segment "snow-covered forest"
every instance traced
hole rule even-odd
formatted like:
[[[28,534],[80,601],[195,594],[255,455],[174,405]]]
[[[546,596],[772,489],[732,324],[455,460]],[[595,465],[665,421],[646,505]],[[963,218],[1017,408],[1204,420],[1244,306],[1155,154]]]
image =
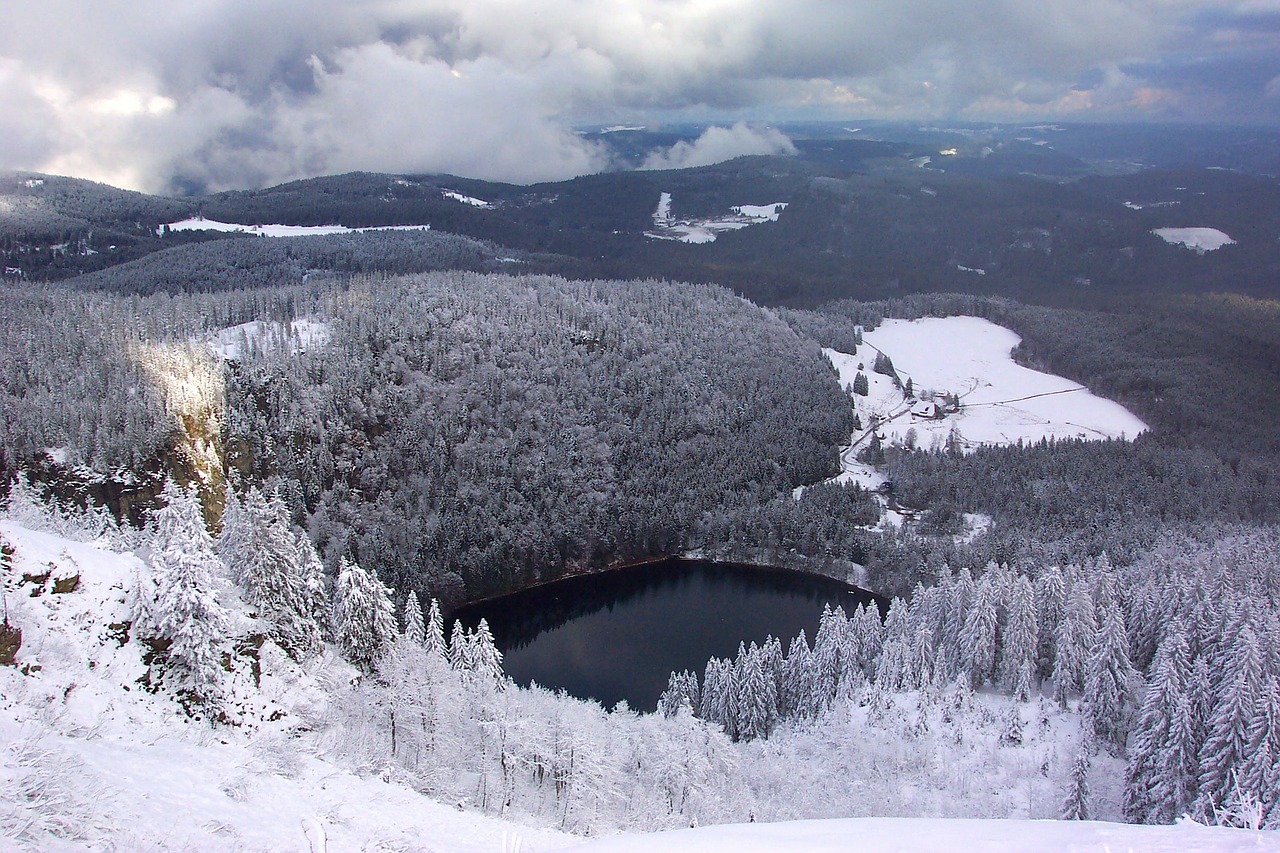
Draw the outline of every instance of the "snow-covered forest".
[[[1084,319],[964,296],[804,312],[762,309],[718,287],[454,273],[316,279],[295,287],[126,295],[52,285],[10,288],[0,299],[0,470],[6,482],[5,632],[9,802],[0,829],[18,841],[52,835],[91,844],[118,836],[91,796],[65,786],[66,769],[95,766],[81,751],[86,731],[119,744],[128,717],[183,740],[225,740],[299,785],[308,777],[288,756],[302,754],[355,779],[379,778],[446,803],[579,835],[739,821],[877,815],[1101,818],[1165,824],[1187,813],[1204,822],[1273,829],[1280,818],[1280,653],[1273,478],[1264,477],[1265,437],[1210,428],[1238,408],[1231,387],[1190,391],[1141,362],[1122,380],[1103,362],[1071,362],[1070,337],[1091,334]],[[816,637],[777,638],[673,678],[654,715],[510,684],[488,629],[465,630],[444,618],[455,605],[551,578],[691,550],[852,577],[895,598],[887,612],[826,613]],[[1154,427],[1137,441],[1062,441],[955,452],[882,448],[894,496],[921,514],[912,524],[882,525],[882,497],[828,481],[855,426],[853,407],[820,346],[856,348],[861,330],[895,309],[903,315],[981,313],[1024,331],[1023,357],[1074,364],[1077,381],[1130,382],[1124,395]],[[991,528],[960,537],[948,521],[968,511],[991,515]],[[1107,352],[1121,353],[1116,327],[1094,317]],[[72,575],[85,577],[84,599],[55,588]],[[1194,376],[1212,362],[1187,360],[1179,369]],[[228,779],[224,796],[254,798]]]

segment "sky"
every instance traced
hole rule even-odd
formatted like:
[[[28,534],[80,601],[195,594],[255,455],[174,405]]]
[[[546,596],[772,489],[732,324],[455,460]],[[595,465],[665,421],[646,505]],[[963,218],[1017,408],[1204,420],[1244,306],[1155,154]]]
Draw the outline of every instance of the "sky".
[[[521,183],[562,179],[610,167],[605,150],[573,130],[588,125],[716,122],[719,134],[696,150],[656,152],[654,163],[671,165],[738,153],[785,152],[791,143],[764,124],[783,120],[1160,121],[1280,125],[1280,0],[596,0],[7,0],[0,8],[0,167],[72,175],[151,192],[181,193],[263,186],[296,178],[349,171],[440,172]]]

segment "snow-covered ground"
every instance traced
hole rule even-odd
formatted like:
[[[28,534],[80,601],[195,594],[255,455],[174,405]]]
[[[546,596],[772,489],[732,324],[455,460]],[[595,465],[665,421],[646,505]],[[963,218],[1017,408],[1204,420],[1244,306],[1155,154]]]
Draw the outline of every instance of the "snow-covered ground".
[[[240,232],[260,236],[277,237],[310,236],[384,230],[430,230],[430,225],[403,225],[353,229],[339,225],[307,226],[283,225],[279,224],[249,225],[222,222],[201,217],[194,217],[163,225],[157,229],[157,234],[161,234],[166,226],[171,232],[195,230],[203,230],[230,233]]]
[[[1148,426],[1119,404],[1096,396],[1076,382],[1020,366],[1012,360],[1011,351],[1020,341],[1018,334],[978,317],[952,317],[885,321],[878,329],[864,333],[864,343],[855,354],[826,349],[839,374],[841,385],[851,386],[860,371],[868,378],[869,395],[852,397],[864,425],[870,427],[872,418],[880,419],[879,434],[888,442],[907,443],[911,432],[916,446],[927,448],[944,445],[954,430],[963,447],[970,449],[981,444],[1003,445],[1049,438],[1134,438]],[[877,351],[889,356],[902,383],[912,379],[915,398],[907,399],[890,377],[873,371]],[[956,395],[960,410],[937,419],[926,414],[930,400],[940,401],[943,394]]]
[[[326,848],[317,839],[327,837],[328,850],[468,851],[501,853],[522,842],[525,853],[563,848],[581,840],[568,834],[488,817],[428,799],[386,773],[356,773],[327,759],[318,743],[298,736],[301,721],[323,717],[326,683],[344,683],[357,673],[331,653],[299,666],[268,645],[262,651],[262,689],[240,726],[212,726],[186,719],[170,699],[139,687],[147,648],[129,633],[131,589],[146,568],[138,556],[27,529],[0,517],[0,537],[13,548],[12,565],[1,573],[8,623],[23,631],[15,666],[0,666],[0,850],[261,851],[318,851]],[[54,582],[76,577],[79,584],[70,592],[55,592]],[[226,588],[226,604],[239,600],[234,588]]]
[[[367,739],[382,726],[353,727],[331,704],[359,675],[330,648],[299,665],[268,642],[261,646],[259,686],[237,657],[228,688],[237,725],[214,725],[185,717],[171,695],[144,688],[149,648],[131,628],[133,590],[148,566],[118,541],[85,542],[31,529],[26,514],[0,518],[0,537],[9,547],[0,571],[8,624],[23,631],[14,666],[0,666],[0,850],[377,851],[488,853],[536,853],[567,848],[604,853],[694,850],[861,851],[1044,850],[1223,851],[1276,849],[1274,835],[1196,826],[1150,827],[1026,820],[1057,812],[1065,768],[1079,738],[1079,715],[1048,703],[1019,703],[995,694],[903,693],[835,706],[819,718],[717,754],[715,769],[698,766],[694,753],[671,754],[691,797],[733,797],[738,820],[880,814],[898,817],[720,825],[675,833],[614,835],[591,842],[547,827],[560,817],[491,817],[425,796],[414,788],[423,781],[398,764],[368,759],[382,750]],[[1111,818],[1120,808],[1116,782],[1124,763],[1099,753],[1091,785],[1095,814]],[[220,598],[234,613],[236,637],[261,628],[227,581]],[[624,710],[613,737],[654,731]],[[1006,718],[1017,711],[1023,743],[1005,743]],[[598,760],[590,730],[578,732],[584,761]],[[619,787],[603,797],[625,811],[628,791]],[[504,730],[510,738],[523,731],[513,718]],[[1001,820],[939,819],[968,814]],[[382,719],[386,709],[374,705],[369,719]],[[519,701],[523,692],[511,687],[508,700]],[[671,823],[665,809],[651,821]],[[594,831],[610,832],[607,819]]]
[[[1226,245],[1235,244],[1235,240],[1221,230],[1209,227],[1183,227],[1179,228],[1162,228],[1154,229],[1153,233],[1169,243],[1186,247],[1201,255],[1207,252],[1216,250]]]
[[[671,213],[672,195],[667,192],[662,192],[653,216],[653,229],[645,232],[645,236],[654,239],[670,240],[694,244],[712,243],[719,233],[745,228],[751,225],[777,221],[782,211],[789,205],[786,201],[762,205],[737,205],[731,207],[731,213],[719,218],[675,220]]]
[[[644,835],[629,834],[596,841],[571,849],[580,853],[633,853],[697,851],[701,853],[868,853],[952,853],[956,851],[982,851],[986,853],[1043,853],[1127,851],[1131,853],[1217,853],[1277,850],[1277,840],[1266,833],[1204,826],[1188,821],[1171,826],[1137,826],[1098,822],[885,818],[846,819],[724,825]]]
[[[326,322],[310,319],[294,319],[287,328],[281,322],[253,321],[217,331],[209,339],[210,347],[222,359],[235,360],[240,359],[246,351],[262,351],[268,349],[279,349],[292,354],[321,347],[329,340],[330,330]]]
[[[445,198],[482,209],[491,209],[495,206],[487,201],[472,197],[450,190],[443,190],[442,193]]]

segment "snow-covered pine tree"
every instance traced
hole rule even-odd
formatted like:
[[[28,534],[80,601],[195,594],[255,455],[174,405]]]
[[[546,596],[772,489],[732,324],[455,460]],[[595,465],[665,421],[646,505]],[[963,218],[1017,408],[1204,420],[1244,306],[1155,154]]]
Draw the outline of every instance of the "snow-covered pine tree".
[[[314,590],[310,589],[296,538],[291,529],[287,508],[278,496],[269,500],[256,488],[249,488],[241,501],[229,500],[218,547],[219,553],[244,591],[246,601],[257,609],[260,616],[268,622],[271,639],[295,659],[301,659],[319,648],[322,634],[313,614]]]
[[[836,694],[840,669],[840,651],[843,644],[843,635],[847,620],[842,611],[833,611],[827,603],[823,608],[814,642],[813,654],[815,667],[814,674],[814,684],[815,698],[825,706],[833,700]]]
[[[1248,735],[1245,762],[1238,775],[1239,785],[1255,797],[1262,810],[1263,827],[1270,828],[1280,827],[1280,682],[1273,676],[1267,686],[1260,691],[1258,709]]]
[[[1054,698],[1065,708],[1071,694],[1084,691],[1086,665],[1097,630],[1094,604],[1088,586],[1077,578],[1070,586],[1055,643],[1055,658],[1053,674],[1054,686]]]
[[[200,700],[215,699],[222,676],[221,651],[229,625],[229,614],[219,602],[216,589],[217,577],[224,568],[213,549],[213,544],[206,530],[198,498],[194,489],[185,489],[169,480],[161,495],[166,505],[154,515],[155,531],[152,541],[150,561],[154,571],[154,598],[145,603],[151,629],[170,643],[164,658],[176,676],[175,687],[190,690]]]
[[[1130,752],[1125,781],[1124,812],[1126,820],[1136,823],[1162,824],[1170,823],[1184,812],[1189,804],[1186,794],[1190,773],[1194,772],[1194,765],[1187,765],[1187,745],[1182,739],[1189,730],[1185,716],[1189,710],[1185,689],[1189,666],[1185,633],[1180,622],[1174,622],[1167,630],[1157,651],[1137,722],[1130,738]]]
[[[1089,786],[1090,758],[1087,744],[1082,743],[1073,764],[1065,796],[1060,809],[1060,820],[1090,820],[1089,797]]]
[[[506,676],[502,666],[502,654],[498,649],[486,619],[481,618],[470,639],[471,654],[470,659],[470,669],[480,678],[500,689],[506,684]]]
[[[742,653],[735,669],[738,675],[738,737],[747,740],[766,737],[771,733],[777,719],[777,701],[775,684],[765,671],[759,648],[753,642],[748,650]]]
[[[991,678],[995,665],[998,612],[997,608],[999,595],[995,573],[989,569],[977,583],[973,601],[960,637],[962,667],[974,688],[978,688]]]
[[[444,624],[440,609],[438,600],[432,597],[429,607],[423,642],[428,652],[442,660],[447,660],[448,654],[444,637]]]
[[[1117,602],[1104,605],[1102,622],[1086,665],[1084,699],[1094,735],[1109,749],[1118,754],[1123,752],[1128,731],[1131,699],[1131,683],[1135,674],[1129,660],[1129,645],[1122,612]]]
[[[805,633],[802,628],[790,643],[783,669],[783,688],[779,698],[780,714],[785,719],[816,715],[816,706],[813,683],[815,667]]]
[[[1066,587],[1064,578],[1059,568],[1054,565],[1041,572],[1035,586],[1038,625],[1040,637],[1037,652],[1036,678],[1043,682],[1052,676],[1056,654],[1056,641],[1059,630],[1059,625],[1064,613],[1066,600]]]
[[[1206,737],[1199,754],[1199,776],[1198,807],[1201,815],[1209,817],[1226,804],[1244,766],[1249,744],[1249,735],[1258,712],[1263,673],[1263,660],[1259,642],[1252,626],[1247,623],[1241,627],[1233,645],[1235,652],[1226,659],[1227,668],[1214,697],[1214,704],[1207,721]]]
[[[381,581],[362,568],[359,564],[344,557],[340,563],[332,610],[332,619],[334,636],[345,657],[364,672],[373,672],[378,661],[385,653],[397,634],[394,611],[389,591]]]
[[[471,667],[471,637],[458,620],[454,620],[451,628],[447,658],[452,669],[456,671],[468,671]]]
[[[1002,647],[1000,668],[1002,685],[1019,701],[1025,702],[1030,698],[1038,644],[1037,610],[1034,589],[1029,579],[1020,575],[1012,581],[1007,611],[1007,619]]]
[[[426,645],[426,626],[424,622],[423,613],[419,597],[416,591],[410,591],[405,597],[403,608],[403,621],[404,629],[402,633],[407,641],[420,645]]]

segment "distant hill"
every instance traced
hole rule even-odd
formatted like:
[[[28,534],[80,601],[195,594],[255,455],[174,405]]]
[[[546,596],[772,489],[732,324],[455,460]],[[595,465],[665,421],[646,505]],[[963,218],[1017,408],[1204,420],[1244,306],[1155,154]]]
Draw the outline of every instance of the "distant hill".
[[[1265,172],[1268,163],[1280,163],[1280,135],[1261,131],[1179,129],[1172,142],[1148,129],[1098,126],[942,127],[879,124],[870,126],[782,125],[796,137],[796,156],[748,156],[700,168],[661,171],[614,171],[561,182],[519,186],[444,175],[345,174],[183,200],[147,196],[74,179],[24,174],[0,178],[0,253],[8,279],[57,280],[126,263],[168,247],[244,235],[164,227],[197,215],[226,224],[363,227],[419,225],[486,243],[495,257],[541,257],[540,269],[579,278],[662,278],[722,284],[767,305],[814,306],[838,298],[888,298],[915,292],[959,292],[1007,295],[1030,301],[1089,306],[1114,293],[1231,291],[1266,297],[1280,296],[1280,189]],[[586,136],[608,147],[619,163],[635,165],[648,153],[697,138],[698,127],[652,130],[601,130]],[[1151,232],[1167,227],[1213,227],[1229,235],[1235,243],[1203,255],[1166,242]],[[406,271],[408,237],[379,262],[390,237],[350,237],[348,245],[362,245],[360,270]],[[785,204],[775,222],[755,224],[734,209]],[[113,278],[101,275],[90,283],[101,287]]]

